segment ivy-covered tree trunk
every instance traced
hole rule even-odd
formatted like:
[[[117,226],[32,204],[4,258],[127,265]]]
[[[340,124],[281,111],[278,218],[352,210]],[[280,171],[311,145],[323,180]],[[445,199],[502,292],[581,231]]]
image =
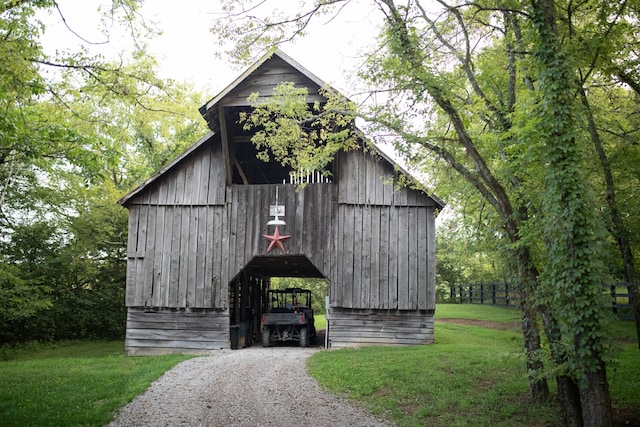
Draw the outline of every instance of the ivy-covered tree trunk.
[[[538,108],[541,141],[531,141],[542,145],[541,159],[547,166],[544,186],[543,203],[545,218],[545,240],[549,260],[544,282],[546,288],[544,294],[548,299],[547,303],[561,326],[561,345],[566,346],[568,358],[563,367],[575,379],[579,386],[582,420],[585,426],[611,426],[611,411],[605,367],[602,358],[603,346],[602,311],[594,262],[597,252],[594,236],[596,229],[588,193],[579,169],[580,157],[575,136],[574,110],[577,95],[571,59],[562,48],[557,32],[554,0],[535,0],[531,2],[533,24],[538,36],[533,50],[540,67],[539,82],[540,98]],[[564,408],[563,414],[575,414],[575,408]],[[564,420],[567,425],[579,425],[579,420]]]
[[[520,301],[520,306],[522,314],[522,327],[525,347],[526,351],[527,370],[529,379],[529,392],[531,399],[538,402],[542,402],[548,400],[549,396],[549,390],[547,382],[544,378],[544,366],[541,356],[541,349],[540,334],[538,326],[538,322],[537,309],[534,302],[535,288],[538,282],[538,271],[533,267],[528,249],[521,249],[517,251],[515,260],[519,273],[519,283],[518,285],[521,296]]]

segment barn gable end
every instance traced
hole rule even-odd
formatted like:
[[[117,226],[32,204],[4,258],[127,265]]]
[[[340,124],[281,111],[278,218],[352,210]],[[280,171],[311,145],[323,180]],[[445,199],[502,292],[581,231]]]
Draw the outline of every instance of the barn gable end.
[[[237,125],[237,114],[250,108],[246,98],[255,91],[269,97],[279,82],[292,82],[309,88],[309,103],[320,99],[321,81],[280,51],[264,57],[200,109],[212,132],[119,201],[129,209],[129,228],[126,303],[128,311],[126,349],[128,354],[156,354],[176,352],[200,353],[230,346],[230,326],[242,327],[246,344],[257,338],[264,294],[271,276],[325,277],[330,282],[330,308],[327,334],[332,347],[385,344],[416,344],[432,342],[435,304],[435,213],[444,206],[436,197],[414,189],[397,188],[398,167],[376,150],[340,152],[332,164],[333,181],[315,180],[300,191],[287,180],[290,171],[277,164],[257,163],[249,135]],[[286,225],[280,230],[292,237],[286,241],[286,254],[269,250],[264,235],[274,232],[267,224],[277,194],[285,210]]]

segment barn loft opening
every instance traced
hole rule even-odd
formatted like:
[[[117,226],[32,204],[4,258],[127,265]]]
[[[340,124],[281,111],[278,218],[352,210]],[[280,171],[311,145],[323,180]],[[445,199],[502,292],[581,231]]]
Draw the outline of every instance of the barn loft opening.
[[[246,131],[240,121],[240,112],[249,113],[253,107],[241,106],[225,107],[226,131],[228,141],[232,172],[232,184],[242,184],[246,185],[257,184],[297,184],[301,182],[311,183],[330,182],[330,178],[319,171],[312,171],[296,172],[289,166],[284,166],[274,159],[270,152],[270,161],[266,162],[258,158],[258,150],[250,139],[256,130]],[[324,170],[333,176],[333,164],[329,163]]]
[[[325,280],[324,295],[328,286],[328,280],[313,264],[305,255],[276,255],[272,256],[255,256],[234,278],[229,284],[229,293],[230,337],[238,336],[238,343],[231,342],[238,348],[243,348],[260,342],[260,320],[265,309],[268,305],[267,292],[274,285],[278,287],[295,282],[297,287],[308,288],[299,279],[321,279]],[[314,302],[314,307],[322,307],[324,300]],[[316,295],[315,299],[323,298]]]

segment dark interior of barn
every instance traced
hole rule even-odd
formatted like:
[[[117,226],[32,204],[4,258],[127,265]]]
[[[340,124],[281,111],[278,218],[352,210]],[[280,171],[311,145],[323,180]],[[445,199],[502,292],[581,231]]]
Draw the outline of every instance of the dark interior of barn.
[[[267,294],[273,278],[278,277],[313,278],[326,279],[318,269],[312,264],[308,258],[302,255],[279,255],[277,256],[256,256],[234,278],[229,285],[229,301],[231,348],[236,349],[248,347],[260,341],[260,321],[263,313],[268,305]]]

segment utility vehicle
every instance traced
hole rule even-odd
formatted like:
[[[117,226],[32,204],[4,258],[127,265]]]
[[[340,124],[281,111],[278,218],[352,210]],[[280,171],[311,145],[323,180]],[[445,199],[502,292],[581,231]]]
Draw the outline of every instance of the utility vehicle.
[[[314,323],[314,315],[311,305],[311,291],[299,288],[288,288],[283,290],[275,289],[268,291],[268,306],[265,310],[261,320],[262,344],[265,348],[276,342],[298,341],[300,347],[306,347],[316,338],[316,331]]]

